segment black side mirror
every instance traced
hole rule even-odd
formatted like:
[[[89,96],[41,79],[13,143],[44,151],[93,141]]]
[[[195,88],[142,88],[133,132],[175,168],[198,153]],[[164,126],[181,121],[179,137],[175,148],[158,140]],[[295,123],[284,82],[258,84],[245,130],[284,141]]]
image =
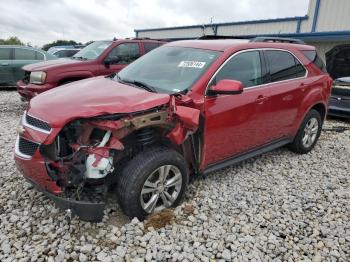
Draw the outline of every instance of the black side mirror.
[[[106,67],[109,67],[109,65],[118,63],[119,61],[120,63],[120,58],[118,56],[114,56],[112,57],[107,57],[103,60],[105,61],[103,62]]]

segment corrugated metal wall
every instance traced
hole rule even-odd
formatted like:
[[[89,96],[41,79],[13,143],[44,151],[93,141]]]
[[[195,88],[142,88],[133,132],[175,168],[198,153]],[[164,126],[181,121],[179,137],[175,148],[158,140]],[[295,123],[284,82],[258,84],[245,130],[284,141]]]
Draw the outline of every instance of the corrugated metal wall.
[[[329,31],[341,31],[350,29],[350,0],[321,0],[320,5],[317,24],[316,31],[320,32]]]
[[[295,21],[288,21],[286,22],[263,23],[254,24],[232,25],[223,26],[219,26],[217,32],[218,35],[247,35],[268,34],[272,32],[279,33],[292,33],[296,31],[297,26],[297,22]]]
[[[317,7],[318,0],[310,0],[307,17],[301,19],[300,30],[301,33],[305,33],[312,32],[314,18],[317,17],[317,22],[315,28],[315,32],[342,31],[350,30],[350,0],[320,0],[318,16],[315,16],[315,11]],[[217,25],[217,35],[256,35],[267,34],[290,33],[297,33],[298,24],[299,20],[291,18],[290,20],[277,19],[276,21],[270,21],[264,22],[260,21],[252,22],[244,22],[220,24]],[[215,33],[211,25],[204,28],[200,25],[196,26],[190,26],[187,28],[163,28],[158,30],[153,29],[136,31],[138,37],[165,38],[194,38],[204,35],[211,35]]]

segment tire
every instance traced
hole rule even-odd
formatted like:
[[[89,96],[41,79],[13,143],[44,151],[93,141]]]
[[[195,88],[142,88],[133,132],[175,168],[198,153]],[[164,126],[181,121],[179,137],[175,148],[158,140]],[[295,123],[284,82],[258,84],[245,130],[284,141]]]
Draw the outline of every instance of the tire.
[[[321,117],[319,112],[313,109],[308,112],[303,121],[301,125],[293,142],[289,145],[290,150],[296,153],[301,154],[305,154],[309,152],[313,149],[316,144],[321,133],[322,127],[322,122]],[[310,138],[306,139],[306,137],[307,136]]]
[[[119,175],[117,190],[117,195],[119,204],[124,213],[131,218],[136,217],[142,221],[148,215],[166,208],[177,206],[183,198],[188,182],[189,176],[187,166],[183,157],[174,150],[162,147],[158,147],[146,151],[139,154],[126,164]],[[161,174],[167,174],[164,180],[161,179]],[[170,187],[172,180],[175,184]],[[156,204],[155,209],[151,203]]]

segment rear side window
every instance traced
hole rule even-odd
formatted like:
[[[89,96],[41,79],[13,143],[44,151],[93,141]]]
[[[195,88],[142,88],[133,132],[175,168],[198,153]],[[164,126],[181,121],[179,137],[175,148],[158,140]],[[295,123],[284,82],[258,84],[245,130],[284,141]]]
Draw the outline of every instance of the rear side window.
[[[249,87],[259,85],[263,83],[262,70],[260,56],[259,51],[251,51],[247,52],[244,52],[236,55],[231,58],[220,70],[215,77],[213,85],[224,79],[228,79],[241,81],[245,87]]]
[[[0,60],[10,60],[10,54],[11,48],[0,48]]]
[[[35,57],[35,51],[33,50],[23,49],[19,48],[15,48],[15,56],[14,54],[15,60],[36,60]]]
[[[303,66],[293,55],[286,51],[272,50],[264,51],[270,71],[270,78],[271,82],[275,82],[280,81],[292,79],[305,76],[307,70]]]
[[[41,53],[40,52],[36,52],[36,60],[44,60],[44,55]]]
[[[313,63],[321,70],[324,72],[327,72],[326,67],[323,61],[319,56],[315,50],[308,50],[306,51],[302,51],[303,54]]]
[[[146,53],[147,53],[156,48],[160,46],[160,44],[158,43],[144,43],[145,54]]]

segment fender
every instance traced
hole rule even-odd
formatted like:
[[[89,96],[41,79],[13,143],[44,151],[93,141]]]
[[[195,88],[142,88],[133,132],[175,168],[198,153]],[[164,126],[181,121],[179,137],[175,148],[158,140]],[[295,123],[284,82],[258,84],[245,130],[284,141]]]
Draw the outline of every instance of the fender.
[[[306,87],[307,91],[301,103],[302,107],[299,107],[297,116],[293,124],[294,128],[294,137],[297,132],[300,126],[306,115],[314,106],[318,104],[322,104],[325,108],[325,112],[327,112],[328,105],[324,102],[325,100],[325,92],[328,88],[327,85],[329,84],[323,79],[326,77],[322,77],[317,80],[313,82],[312,81],[309,85],[317,86],[317,88],[313,87],[314,88]]]
[[[92,73],[92,72],[84,70],[81,70],[79,71],[63,72],[56,75],[55,78],[55,82],[57,83],[62,80],[72,78],[88,78],[96,76]]]

